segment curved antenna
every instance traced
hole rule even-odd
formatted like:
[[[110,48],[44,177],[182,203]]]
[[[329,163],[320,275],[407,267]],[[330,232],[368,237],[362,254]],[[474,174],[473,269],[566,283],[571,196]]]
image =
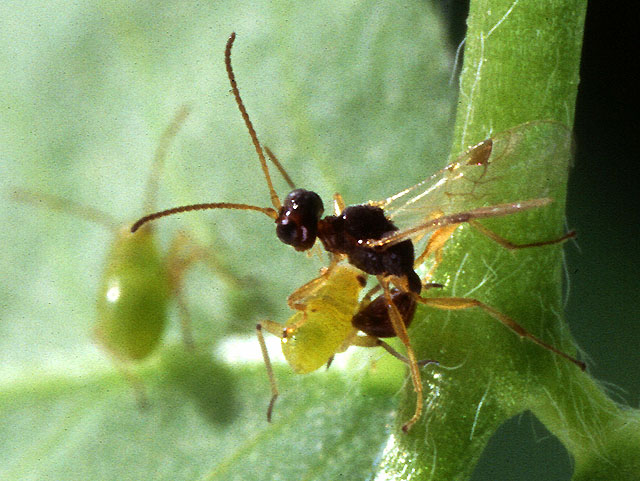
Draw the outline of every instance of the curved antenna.
[[[155,209],[155,204],[158,188],[158,181],[171,142],[175,137],[189,113],[189,109],[185,104],[179,108],[170,124],[166,128],[159,140],[154,156],[151,169],[145,190],[145,198],[143,206],[146,213]]]
[[[272,204],[276,210],[280,210],[281,203],[274,189],[264,154],[256,133],[240,95],[231,64],[231,51],[236,35],[233,31],[227,42],[225,50],[225,63],[228,76],[235,99],[251,138],[259,158],[262,169],[270,192],[270,196]]]
[[[134,233],[145,224],[156,219],[179,213],[199,210],[220,209],[251,210],[261,212],[275,220],[278,216],[277,211],[269,207],[265,208],[246,204],[228,203],[222,202],[224,203],[203,203],[177,207],[150,214],[141,218],[134,223],[131,228],[131,232]]]
[[[200,210],[221,209],[251,210],[263,213],[274,220],[278,219],[278,213],[281,208],[281,203],[274,189],[271,179],[265,156],[240,95],[231,64],[231,50],[235,37],[235,32],[230,36],[225,49],[225,65],[235,99],[260,160],[261,165],[270,193],[271,201],[274,207],[260,207],[254,205],[222,202],[216,203],[202,203],[176,207],[147,215],[137,220],[131,227],[131,232],[134,233],[147,223],[160,218],[179,213]],[[156,154],[156,163],[160,163],[164,157],[167,144],[181,124],[187,113],[185,109],[180,111],[161,139],[161,143]],[[266,146],[265,148],[271,160],[291,187],[295,188],[293,183],[283,167],[273,153]]]

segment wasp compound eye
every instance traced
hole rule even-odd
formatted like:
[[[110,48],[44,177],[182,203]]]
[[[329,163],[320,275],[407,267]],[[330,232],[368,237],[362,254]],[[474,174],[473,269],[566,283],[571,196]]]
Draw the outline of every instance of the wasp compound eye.
[[[283,218],[278,224],[276,230],[278,238],[285,244],[292,245],[296,243],[299,236],[298,232],[299,226],[293,222],[288,218]]]
[[[293,246],[296,250],[301,251],[307,250],[311,248],[315,242],[317,235],[317,230],[318,222],[321,217],[324,210],[322,201],[318,195],[314,192],[302,189],[297,189],[289,193],[289,194],[284,200],[283,205],[276,221],[277,225],[276,232],[279,239],[284,243]]]

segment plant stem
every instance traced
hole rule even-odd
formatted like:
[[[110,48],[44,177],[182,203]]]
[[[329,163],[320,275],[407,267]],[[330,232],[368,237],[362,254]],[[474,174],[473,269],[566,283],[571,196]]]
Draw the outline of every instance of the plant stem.
[[[572,128],[579,77],[579,70],[586,5],[585,0],[543,0],[534,2],[522,0],[477,0],[471,2],[460,87],[460,95],[454,137],[454,152],[462,150],[468,145],[484,139],[491,134],[531,120],[554,119]]]
[[[565,445],[576,461],[576,479],[617,479],[629,473],[628,479],[636,479],[640,445],[637,413],[622,411],[603,394],[596,382],[569,363],[549,362],[550,354],[516,339],[501,326],[492,325],[477,313],[434,316],[432,310],[412,326],[412,338],[419,358],[434,358],[456,369],[422,374],[426,390],[424,419],[407,435],[397,434],[391,438],[378,469],[384,479],[468,479],[488,439],[507,418],[530,408]],[[479,0],[471,2],[452,154],[454,158],[468,146],[525,122],[548,120],[571,129],[573,124],[586,4],[583,0]],[[514,260],[500,253],[500,249],[465,231],[448,243],[445,258],[438,270],[436,281],[455,279],[454,288],[470,293],[510,316],[535,333],[552,333],[552,343],[570,354],[572,341],[562,319],[562,277],[560,249],[533,249]],[[567,174],[571,157],[570,141],[561,147],[545,128],[532,135],[532,144],[548,150],[557,147],[558,155],[546,156],[558,178],[550,196],[554,201],[552,208],[540,209],[526,220],[514,215],[507,228],[513,234],[533,232],[543,239],[558,236],[563,224]],[[525,160],[521,185],[498,186],[516,201],[531,198],[531,179],[547,166],[527,165]],[[409,394],[399,414],[400,422],[410,413],[414,400]],[[492,275],[496,289],[483,285]],[[465,274],[465,281],[457,286],[458,274]]]

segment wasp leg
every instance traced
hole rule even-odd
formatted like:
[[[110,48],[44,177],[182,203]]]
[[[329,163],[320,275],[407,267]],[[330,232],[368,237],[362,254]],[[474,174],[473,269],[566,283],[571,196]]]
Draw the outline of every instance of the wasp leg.
[[[333,196],[334,206],[334,215],[339,216],[346,207],[346,204],[341,194],[336,192]]]
[[[471,298],[446,297],[440,298],[424,298],[416,295],[416,300],[425,305],[444,310],[460,310],[474,308],[480,308],[521,337],[526,338],[544,348],[564,358],[578,366],[583,372],[587,366],[582,362],[550,345],[532,334],[514,320],[495,309],[475,299]]]
[[[360,310],[371,302],[371,300],[376,293],[381,289],[381,287],[378,283],[377,285],[373,287],[364,295],[360,301],[359,307],[359,311]]]
[[[442,227],[436,230],[431,236],[428,241],[424,251],[414,260],[414,268],[417,267],[426,261],[426,259],[432,255],[434,256],[434,263],[426,277],[431,278],[435,270],[442,260],[442,250],[446,243],[460,224],[455,224]]]
[[[528,248],[537,247],[562,243],[572,238],[576,237],[576,232],[572,230],[560,237],[549,240],[530,243],[518,244],[512,242],[500,236],[477,221],[475,220],[469,220],[468,223],[478,231],[504,248],[511,250]]]
[[[410,366],[410,360],[401,354],[386,342],[374,336],[357,336],[351,341],[351,345],[359,347],[372,348],[381,347],[394,357],[406,364]],[[421,360],[417,362],[418,366],[423,367],[429,364],[439,364],[439,362],[435,360]]]
[[[414,416],[401,427],[404,432],[408,432],[421,416],[423,407],[423,389],[420,375],[419,366],[400,312],[393,302],[388,280],[381,276],[377,277],[383,289],[389,315],[395,334],[405,346],[413,384],[416,395],[416,406]]]

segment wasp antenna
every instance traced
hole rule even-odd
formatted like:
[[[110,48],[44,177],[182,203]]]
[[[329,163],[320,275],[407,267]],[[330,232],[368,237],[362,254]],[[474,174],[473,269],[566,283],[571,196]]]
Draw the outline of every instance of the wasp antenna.
[[[260,161],[261,165],[269,189],[272,204],[276,210],[280,210],[281,203],[274,189],[265,157],[256,133],[240,95],[231,64],[231,51],[236,35],[234,31],[228,39],[225,50],[225,63],[228,76],[235,99],[251,138]]]
[[[179,131],[190,111],[187,105],[182,105],[177,111],[172,121],[166,128],[159,140],[154,156],[151,170],[145,190],[144,212],[155,210],[155,204],[158,188],[158,180],[171,142]]]
[[[144,225],[149,222],[160,218],[179,213],[199,210],[220,209],[251,210],[260,212],[275,220],[278,216],[277,211],[268,207],[267,208],[245,204],[227,203],[205,203],[201,204],[195,204],[177,207],[150,214],[141,218],[134,223],[131,228],[131,232],[134,233]]]
[[[293,181],[275,155],[265,144],[263,148],[272,162],[276,167],[279,171],[284,179],[292,190],[297,189]]]

